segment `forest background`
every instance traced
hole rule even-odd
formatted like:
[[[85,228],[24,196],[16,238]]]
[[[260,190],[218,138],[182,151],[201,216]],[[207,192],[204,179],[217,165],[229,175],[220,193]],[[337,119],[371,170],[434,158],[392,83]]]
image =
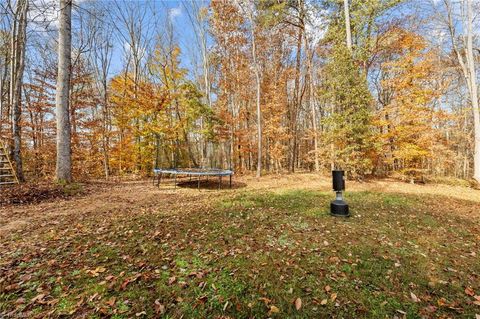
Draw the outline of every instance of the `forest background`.
[[[130,174],[149,175],[154,167],[228,167],[239,173],[253,171],[259,176],[267,172],[326,171],[335,168],[345,169],[349,177],[394,176],[409,179],[441,178],[480,179],[480,115],[478,107],[478,66],[480,58],[480,2],[473,0],[364,0],[154,1],[81,1],[72,2],[72,21],[71,66],[62,71],[68,72],[68,124],[71,164],[67,163],[74,179],[106,178]],[[59,73],[59,37],[63,30],[59,18],[60,7],[56,0],[2,0],[0,31],[0,137],[7,145],[20,180],[52,179],[58,164],[58,122],[56,104]]]

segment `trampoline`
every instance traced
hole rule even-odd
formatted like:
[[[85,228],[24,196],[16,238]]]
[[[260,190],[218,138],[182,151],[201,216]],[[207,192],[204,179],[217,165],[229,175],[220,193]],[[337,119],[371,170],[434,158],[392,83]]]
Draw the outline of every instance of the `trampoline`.
[[[231,170],[215,169],[185,168],[167,169],[156,168],[153,169],[154,173],[153,181],[153,185],[157,184],[157,187],[160,187],[161,182],[164,175],[169,175],[174,177],[174,187],[176,190],[177,182],[177,176],[184,176],[189,177],[191,181],[193,177],[197,177],[197,189],[200,189],[200,180],[202,176],[207,178],[207,179],[211,176],[218,177],[218,189],[221,189],[222,178],[228,176],[229,178],[229,187],[232,188],[232,175],[235,173]]]

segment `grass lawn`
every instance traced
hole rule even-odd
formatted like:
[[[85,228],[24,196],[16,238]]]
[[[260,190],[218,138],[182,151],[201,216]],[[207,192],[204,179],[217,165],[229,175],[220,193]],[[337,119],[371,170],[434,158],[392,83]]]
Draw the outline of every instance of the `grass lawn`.
[[[82,196],[31,205],[13,205],[0,207],[0,317],[103,317],[122,318],[143,317],[184,318],[403,318],[476,318],[480,312],[480,191],[460,187],[411,185],[394,182],[347,183],[346,197],[353,215],[348,220],[328,216],[329,201],[334,197],[328,178],[306,174],[281,177],[270,176],[258,181],[252,178],[240,179],[247,186],[231,190],[157,189],[147,182],[112,184]]]

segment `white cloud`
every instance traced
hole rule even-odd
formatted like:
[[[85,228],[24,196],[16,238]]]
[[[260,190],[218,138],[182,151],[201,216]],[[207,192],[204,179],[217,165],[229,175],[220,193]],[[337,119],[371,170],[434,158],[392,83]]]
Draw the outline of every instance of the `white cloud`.
[[[32,21],[32,27],[39,31],[43,29],[58,29],[58,6],[57,1],[51,0],[33,0],[30,5],[29,16],[29,20]]]
[[[170,20],[176,19],[175,18],[180,16],[182,15],[182,11],[181,7],[176,7],[169,9],[168,14]]]
[[[30,5],[29,16],[29,20],[33,22],[33,28],[37,30],[45,29],[48,30],[54,30],[58,29],[59,1],[57,0],[31,0]],[[78,5],[88,0],[74,0],[74,4]],[[75,5],[72,9],[75,10]]]

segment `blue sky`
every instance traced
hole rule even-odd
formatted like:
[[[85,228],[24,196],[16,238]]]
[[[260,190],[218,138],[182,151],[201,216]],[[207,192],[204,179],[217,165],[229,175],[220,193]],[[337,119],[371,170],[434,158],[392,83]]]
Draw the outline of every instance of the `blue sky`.
[[[170,21],[173,28],[174,37],[182,51],[181,59],[183,68],[192,69],[191,60],[192,53],[198,51],[192,25],[185,8],[188,4],[183,1],[171,0],[74,0],[73,17],[72,27],[74,40],[79,37],[79,16],[83,19],[93,18],[97,20],[101,28],[112,29],[121,28],[122,23],[116,16],[117,4],[120,8],[124,7],[137,8],[148,7],[148,12],[143,24],[146,29],[150,29],[150,38],[155,32],[161,35],[165,33],[166,22]],[[30,44],[52,42],[52,49],[57,41],[58,15],[58,0],[31,0],[30,12],[29,37]],[[111,38],[114,44],[114,48],[110,73],[112,75],[117,74],[123,70],[125,65],[125,51],[126,41],[119,36],[116,32],[112,32]],[[194,0],[199,4],[208,5],[209,0]],[[30,55],[33,60],[39,54],[34,49]],[[155,27],[155,20],[158,23]],[[31,44],[32,48],[36,46]]]
[[[181,61],[184,68],[192,70],[191,58],[193,54],[198,54],[198,47],[196,43],[192,26],[185,9],[186,2],[175,0],[75,0],[74,15],[89,15],[89,9],[94,6],[102,7],[105,14],[113,12],[117,4],[121,7],[123,6],[140,7],[148,5],[150,8],[150,16],[143,22],[150,27],[155,19],[160,21],[155,31],[160,34],[164,33],[165,21],[169,20],[173,27],[174,36],[182,51]],[[42,14],[37,16],[47,22],[51,31],[56,29],[56,20],[58,12],[58,0],[31,0],[32,16],[39,12],[34,7],[43,8]],[[114,42],[114,54],[112,61],[111,74],[117,74],[123,69],[125,60],[124,53],[125,41],[112,33],[112,38]],[[423,4],[419,6],[412,6],[413,2],[397,8],[393,15],[412,13],[420,9],[416,14],[420,14],[428,12],[438,5],[439,0],[418,0],[417,4]],[[428,32],[426,35],[430,40],[444,42],[443,35],[444,30],[435,26],[435,21],[428,21],[429,26],[425,28]],[[312,26],[312,32],[320,34],[318,30],[325,30],[320,26],[322,22],[320,18],[318,25]],[[43,41],[43,36],[47,33],[40,30],[35,35],[39,42]],[[114,17],[111,19],[105,19],[105,24],[111,24],[120,25],[119,21],[115,21]],[[200,4],[207,6],[210,0],[193,0]],[[53,41],[56,41],[56,32],[47,32]],[[478,15],[475,25],[475,30],[480,30]],[[33,23],[29,28],[36,28]],[[50,7],[50,10],[43,10]],[[6,0],[0,0],[1,3]],[[317,0],[311,0],[313,3]]]
[[[136,2],[141,6],[146,4],[150,5],[153,3],[151,12],[152,16],[145,21],[145,24],[154,24],[154,19],[158,20],[157,30],[152,31],[157,32],[161,35],[165,33],[167,18],[173,27],[173,32],[175,40],[180,47],[182,52],[181,59],[182,67],[189,69],[192,69],[191,61],[192,49],[195,53],[197,49],[192,25],[185,10],[185,5],[182,1],[168,0],[147,1],[131,0],[127,2],[123,2],[124,5],[131,5],[132,2]],[[121,39],[117,39],[115,47],[114,56],[112,60],[112,73],[117,74],[123,69],[124,65],[123,46],[124,48],[125,43],[121,43]],[[158,16],[153,17],[153,13]]]

